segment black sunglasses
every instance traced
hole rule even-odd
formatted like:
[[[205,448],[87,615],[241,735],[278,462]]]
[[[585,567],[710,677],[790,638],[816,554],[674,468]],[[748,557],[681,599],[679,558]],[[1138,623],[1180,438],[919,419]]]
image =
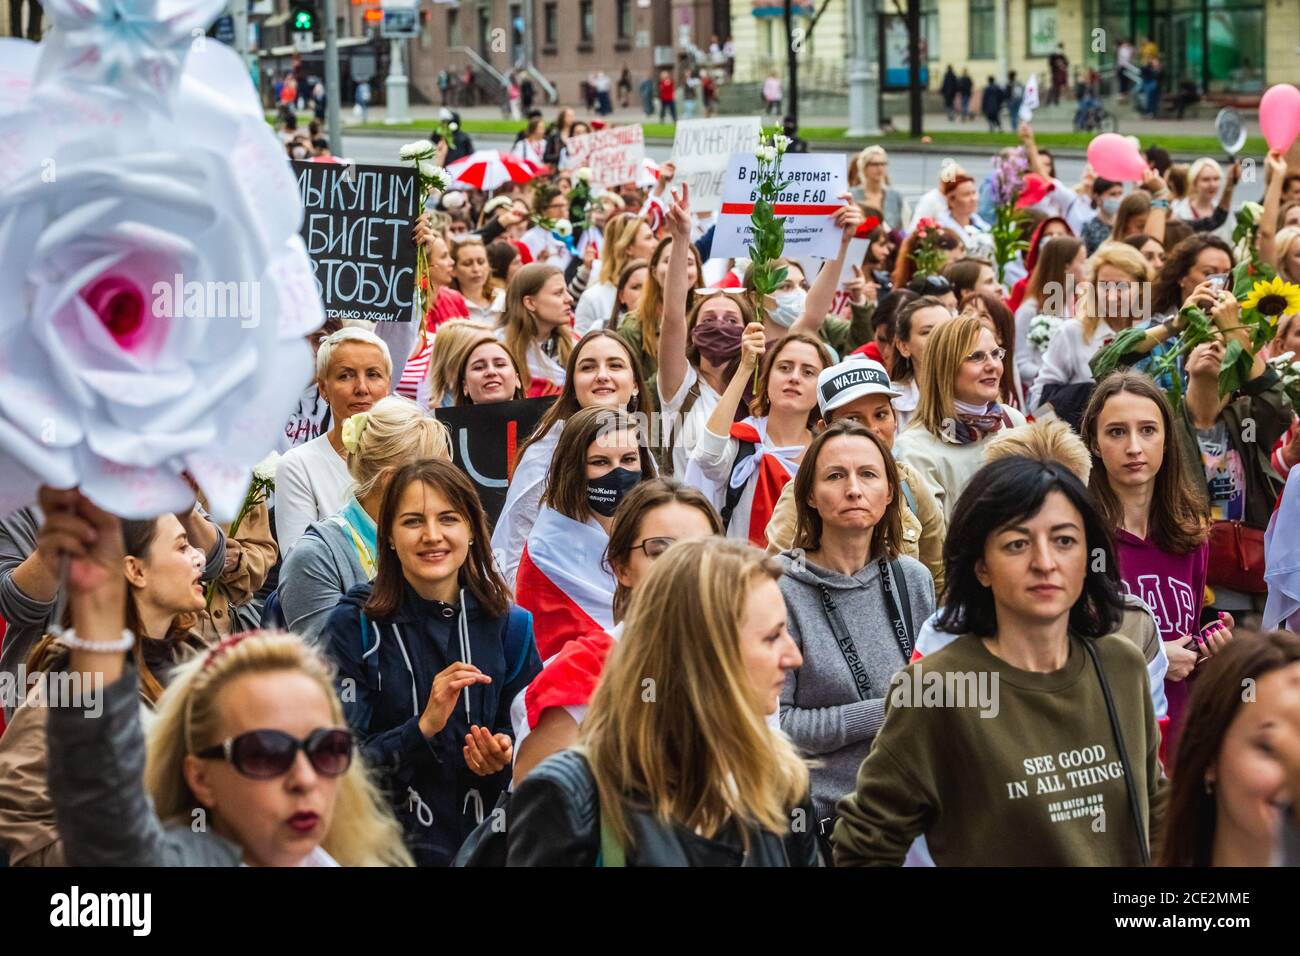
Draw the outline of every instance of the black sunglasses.
[[[282,731],[269,729],[250,731],[198,752],[196,756],[206,759],[226,759],[240,774],[253,779],[272,779],[288,772],[295,760],[299,749],[304,751],[316,772],[327,777],[338,777],[350,769],[355,747],[355,738],[350,730],[334,728],[317,728],[304,740],[299,740]]]
[[[946,278],[936,275],[929,275],[922,278],[915,278],[907,285],[910,290],[922,295],[933,296],[941,296],[953,290],[951,284]]]

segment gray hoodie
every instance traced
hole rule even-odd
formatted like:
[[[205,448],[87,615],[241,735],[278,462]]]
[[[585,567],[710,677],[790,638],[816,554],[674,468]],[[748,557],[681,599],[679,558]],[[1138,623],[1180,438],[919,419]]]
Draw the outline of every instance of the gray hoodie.
[[[350,589],[369,580],[363,571],[354,546],[345,529],[332,519],[312,523],[285,557],[279,573],[278,596],[289,630],[314,646],[321,644],[321,633],[331,613]]]
[[[857,772],[884,720],[886,698],[893,675],[908,663],[891,627],[893,616],[884,597],[878,564],[875,560],[851,577],[806,562],[796,563],[793,552],[784,552],[778,557],[786,572],[779,584],[787,605],[789,631],[803,654],[803,666],[787,675],[780,706],[780,725],[799,749],[817,760],[811,771],[812,799],[819,819],[831,815],[837,799],[854,791]],[[935,606],[932,576],[922,563],[902,555],[897,560],[909,594],[913,641]],[[855,645],[868,677],[870,698],[862,700],[824,607],[822,587],[826,588]]]

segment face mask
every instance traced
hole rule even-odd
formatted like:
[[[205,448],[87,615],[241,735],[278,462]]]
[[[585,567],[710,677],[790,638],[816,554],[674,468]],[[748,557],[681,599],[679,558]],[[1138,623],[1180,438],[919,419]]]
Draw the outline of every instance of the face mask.
[[[771,319],[783,327],[788,328],[799,318],[803,311],[807,296],[807,291],[800,287],[786,292],[778,293],[774,296],[778,307],[770,313]]]
[[[587,480],[587,500],[593,511],[605,517],[613,517],[618,506],[627,493],[641,481],[642,475],[641,471],[633,471],[619,466],[602,477]]]
[[[712,365],[723,365],[735,359],[740,353],[743,330],[741,325],[726,320],[707,319],[697,322],[691,333],[692,343]]]
[[[1102,205],[1103,211],[1109,216],[1113,216],[1117,213],[1121,203],[1121,199],[1112,197],[1104,199]]]

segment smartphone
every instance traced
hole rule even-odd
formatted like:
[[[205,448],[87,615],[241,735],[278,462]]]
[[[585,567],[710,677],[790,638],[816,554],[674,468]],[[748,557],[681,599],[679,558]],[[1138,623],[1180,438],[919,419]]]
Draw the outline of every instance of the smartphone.
[[[1212,634],[1220,630],[1224,629],[1222,613],[1217,620],[1213,621],[1201,628],[1198,634],[1193,636],[1198,646],[1203,648],[1207,642],[1207,637]]]

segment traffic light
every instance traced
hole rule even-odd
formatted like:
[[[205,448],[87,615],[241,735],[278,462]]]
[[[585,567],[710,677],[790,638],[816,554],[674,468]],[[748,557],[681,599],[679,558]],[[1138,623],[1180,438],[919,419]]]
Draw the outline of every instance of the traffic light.
[[[315,10],[311,5],[299,4],[293,8],[292,17],[293,32],[313,32],[315,25]]]

